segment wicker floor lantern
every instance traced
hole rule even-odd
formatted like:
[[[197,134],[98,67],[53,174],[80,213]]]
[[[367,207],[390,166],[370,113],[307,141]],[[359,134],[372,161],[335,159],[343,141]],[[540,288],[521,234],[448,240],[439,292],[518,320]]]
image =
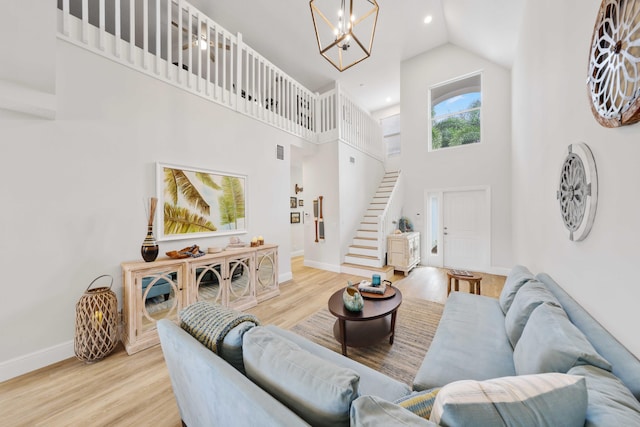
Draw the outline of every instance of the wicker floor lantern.
[[[113,351],[117,343],[117,299],[115,294],[111,289],[113,282],[112,276],[102,275],[92,281],[85,292],[76,305],[75,338],[74,343],[74,350],[77,358],[87,363],[99,361]],[[95,282],[104,277],[112,279],[109,287],[101,287],[90,289]]]

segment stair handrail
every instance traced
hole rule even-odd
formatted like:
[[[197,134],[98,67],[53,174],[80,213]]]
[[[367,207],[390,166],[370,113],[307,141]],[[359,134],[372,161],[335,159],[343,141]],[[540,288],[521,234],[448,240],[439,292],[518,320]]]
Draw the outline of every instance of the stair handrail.
[[[377,235],[378,245],[378,256],[380,260],[384,260],[386,255],[386,237],[388,233],[396,227],[393,222],[395,217],[399,218],[402,206],[402,197],[398,197],[400,192],[402,175],[401,170],[397,170],[398,175],[394,186],[387,202],[382,212],[378,217],[378,231]]]

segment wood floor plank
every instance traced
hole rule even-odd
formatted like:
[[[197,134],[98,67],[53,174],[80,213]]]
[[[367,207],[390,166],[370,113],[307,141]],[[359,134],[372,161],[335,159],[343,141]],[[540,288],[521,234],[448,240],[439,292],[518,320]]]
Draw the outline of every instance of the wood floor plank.
[[[88,365],[74,358],[69,359],[0,384],[0,425],[23,426],[117,426],[150,425],[162,427],[180,427],[181,423],[161,349],[158,345],[128,357],[121,343],[112,354],[100,362]],[[265,302],[247,311],[257,316],[265,324],[274,324],[288,329],[325,306],[332,293],[346,285],[348,280],[358,283],[361,277],[315,269],[304,266],[302,257],[292,259],[293,279],[281,285],[281,295]],[[446,270],[426,267],[413,270],[399,286],[405,298],[421,298],[443,303],[446,301]],[[504,276],[483,275],[482,294],[498,297],[504,283]],[[391,280],[397,284],[406,277],[398,273]],[[466,290],[463,284],[460,291]]]

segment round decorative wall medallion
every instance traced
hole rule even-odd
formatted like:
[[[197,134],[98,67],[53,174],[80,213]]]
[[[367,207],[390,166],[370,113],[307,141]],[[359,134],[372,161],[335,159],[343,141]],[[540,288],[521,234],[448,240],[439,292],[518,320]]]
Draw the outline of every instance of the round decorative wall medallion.
[[[569,239],[573,241],[580,241],[587,237],[592,227],[596,212],[598,192],[596,164],[590,148],[584,143],[568,145],[568,154],[564,161],[561,172],[559,187],[557,192],[562,218],[565,226],[569,232]]]
[[[589,91],[592,112],[597,121],[604,127],[617,127],[634,123],[640,120],[640,1],[630,0],[603,0],[598,13],[592,37],[587,84]]]

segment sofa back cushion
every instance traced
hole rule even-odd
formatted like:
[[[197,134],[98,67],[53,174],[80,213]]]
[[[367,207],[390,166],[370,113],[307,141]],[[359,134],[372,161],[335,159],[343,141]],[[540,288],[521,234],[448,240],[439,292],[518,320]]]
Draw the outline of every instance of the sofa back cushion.
[[[465,380],[448,384],[439,391],[429,420],[447,427],[468,426],[480,427],[509,426],[569,426],[583,427],[587,405],[587,395],[584,377],[552,373],[536,375],[505,377],[482,381]]]
[[[499,302],[503,312],[506,315],[518,290],[526,283],[534,278],[531,272],[525,267],[521,265],[517,265],[512,268],[507,277],[503,288],[499,297]]]
[[[348,426],[351,402],[358,397],[359,375],[351,369],[340,367],[310,353],[291,341],[263,327],[256,327],[244,334],[243,352],[244,364],[247,376],[258,385],[284,404],[306,421],[315,426]]]
[[[572,323],[582,331],[599,354],[612,364],[612,373],[622,380],[636,398],[640,401],[640,361],[637,356],[632,353],[613,336],[581,306],[550,276],[545,273],[540,273],[536,277],[539,281],[543,282],[552,293],[557,297]]]
[[[505,317],[505,329],[512,347],[515,347],[530,316],[534,309],[543,303],[549,303],[560,306],[560,304],[557,299],[542,283],[532,279],[523,285],[516,294],[508,312]]]
[[[563,309],[555,305],[545,303],[538,306],[532,313],[514,350],[514,363],[517,375],[523,375],[550,372],[566,373],[574,366],[589,364],[611,371],[611,365],[600,355],[596,351],[581,331],[571,323]]]
[[[572,368],[568,373],[574,375],[580,375],[585,377],[588,396],[588,403],[585,427],[606,426],[640,426],[640,403],[618,377],[609,372],[590,365],[583,365]]]

